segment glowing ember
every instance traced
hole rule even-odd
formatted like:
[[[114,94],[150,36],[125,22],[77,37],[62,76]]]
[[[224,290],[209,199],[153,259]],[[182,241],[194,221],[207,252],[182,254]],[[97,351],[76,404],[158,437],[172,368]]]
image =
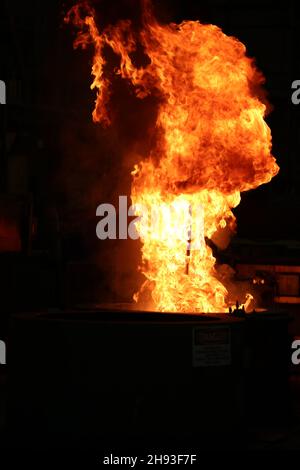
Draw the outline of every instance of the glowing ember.
[[[240,191],[247,191],[269,181],[280,170],[271,154],[271,132],[264,120],[266,105],[260,100],[263,77],[246,53],[245,46],[235,38],[226,36],[216,25],[204,25],[197,21],[185,21],[180,24],[160,25],[153,16],[147,0],[144,4],[143,27],[138,33],[132,27],[130,21],[123,21],[100,32],[97,27],[93,10],[86,4],[74,7],[68,14],[67,21],[71,20],[81,30],[74,45],[83,47],[92,42],[95,50],[92,72],[94,79],[92,87],[98,89],[93,119],[106,125],[110,123],[107,107],[110,83],[104,72],[105,60],[103,49],[108,46],[120,57],[120,66],[116,73],[133,84],[138,99],[151,94],[159,97],[156,142],[148,158],[138,162],[133,171],[132,200],[137,207],[143,206],[150,210],[159,206],[159,216],[151,229],[140,221],[137,226],[142,242],[142,270],[146,280],[135,299],[140,302],[144,295],[152,299],[155,309],[160,311],[201,312],[221,312],[226,309],[227,290],[217,277],[212,249],[206,243],[226,227],[233,230],[235,218],[230,210],[240,204]],[[149,59],[147,67],[136,67],[130,57],[139,44],[143,46],[144,52]]]

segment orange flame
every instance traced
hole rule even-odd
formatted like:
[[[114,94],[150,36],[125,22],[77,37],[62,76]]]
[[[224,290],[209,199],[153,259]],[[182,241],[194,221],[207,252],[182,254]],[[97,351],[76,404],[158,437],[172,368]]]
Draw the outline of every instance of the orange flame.
[[[120,58],[120,66],[116,73],[133,84],[138,99],[151,94],[159,97],[156,144],[147,158],[137,163],[132,173],[132,200],[139,215],[139,206],[150,211],[159,207],[159,216],[151,227],[140,220],[137,224],[142,243],[142,270],[146,280],[135,299],[140,302],[144,294],[150,295],[153,306],[157,311],[198,312],[223,312],[226,308],[227,290],[217,277],[215,259],[207,242],[224,227],[233,228],[235,219],[231,210],[240,203],[240,192],[250,190],[270,181],[279,169],[271,152],[271,132],[265,121],[266,104],[260,99],[264,77],[257,69],[253,60],[246,56],[245,46],[235,38],[226,36],[217,26],[201,24],[197,21],[185,21],[180,24],[161,25],[154,18],[148,1],[144,1],[143,28],[136,32],[129,21],[122,21],[101,31],[97,28],[93,9],[85,3],[75,6],[65,20],[72,21],[81,29],[74,46],[84,46],[92,42],[95,50],[92,72],[94,79],[91,87],[98,89],[93,119],[106,125],[110,123],[108,108],[110,84],[104,73],[105,61],[103,51],[108,45]],[[141,44],[150,63],[143,67],[135,66],[130,56]]]

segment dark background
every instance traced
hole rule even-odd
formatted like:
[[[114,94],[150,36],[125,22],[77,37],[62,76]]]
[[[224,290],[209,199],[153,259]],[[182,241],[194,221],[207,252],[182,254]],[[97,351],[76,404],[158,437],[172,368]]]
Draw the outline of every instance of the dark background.
[[[138,242],[127,241],[102,243],[95,237],[96,207],[103,202],[115,202],[118,194],[129,194],[131,169],[134,161],[122,159],[123,148],[137,149],[143,140],[141,122],[151,122],[152,112],[125,90],[116,91],[115,97],[122,96],[122,104],[114,127],[106,131],[91,121],[95,93],[90,90],[92,50],[73,51],[74,29],[63,22],[64,15],[74,3],[55,0],[17,2],[8,0],[0,4],[0,78],[7,84],[7,105],[0,107],[1,236],[5,237],[7,221],[20,223],[23,258],[3,255],[1,281],[6,308],[14,310],[61,306],[106,300],[129,300],[139,281],[135,273],[139,258]],[[204,1],[154,0],[156,16],[163,22],[178,22],[187,19],[216,24],[227,34],[236,36],[246,45],[249,56],[255,57],[258,66],[266,76],[266,87],[273,110],[267,119],[273,138],[273,152],[282,171],[271,183],[242,195],[242,202],[235,211],[238,221],[238,238],[282,242],[283,246],[297,250],[299,237],[299,194],[300,168],[299,149],[300,108],[291,103],[291,83],[300,77],[299,28],[298,5],[296,1],[281,2],[216,0]],[[127,17],[139,22],[140,4],[139,0],[93,1],[101,26]]]
[[[262,447],[278,442],[299,449],[300,385],[298,367],[291,364],[291,338],[300,337],[299,304],[288,305],[286,311],[295,315],[287,338],[287,317],[274,312],[274,280],[271,275],[258,289],[266,290],[267,315],[250,316],[246,336],[239,329],[233,330],[233,367],[192,369],[189,354],[194,321],[200,328],[202,318],[185,321],[185,327],[164,315],[150,328],[146,314],[127,315],[127,328],[123,323],[125,314],[107,315],[107,329],[101,307],[88,312],[89,304],[130,300],[142,279],[138,277],[139,243],[129,240],[98,240],[95,231],[97,222],[96,207],[103,202],[117,203],[118,195],[130,194],[130,171],[136,161],[133,155],[146,152],[145,131],[155,120],[155,105],[137,100],[124,83],[116,83],[112,99],[115,104],[114,126],[105,130],[92,122],[95,93],[90,90],[92,50],[73,50],[74,28],[63,23],[64,16],[73,3],[59,0],[1,0],[0,5],[0,77],[7,85],[7,104],[0,106],[0,338],[7,343],[8,363],[0,368],[0,447],[5,440],[35,448],[52,445],[51,436],[63,442],[70,437],[78,448],[92,436],[103,450],[114,449],[97,438],[104,429],[102,409],[110,430],[117,432],[120,421],[126,424],[139,409],[141,425],[151,421],[155,432],[163,432],[156,417],[167,415],[170,428],[181,412],[182,432],[194,427],[208,438],[204,417],[225,447],[238,448],[238,440],[247,440],[236,427],[234,440],[228,430],[234,423],[236,407],[246,412],[247,439]],[[282,170],[269,184],[242,195],[242,202],[236,210],[238,230],[230,246],[222,255],[224,261],[237,268],[239,261],[246,270],[256,265],[284,266],[282,287],[290,287],[299,303],[300,230],[299,213],[300,162],[299,157],[300,106],[291,104],[292,82],[300,78],[299,26],[298,1],[153,0],[156,16],[163,22],[193,20],[215,24],[244,43],[266,78],[266,87],[273,110],[267,119],[273,135],[273,152]],[[139,22],[141,3],[137,0],[93,0],[101,26],[124,18]],[[284,443],[285,432],[278,432],[278,423],[289,430],[290,443]],[[129,452],[121,434],[124,456]],[[287,373],[292,394],[287,394]],[[170,381],[170,392],[161,386]],[[260,431],[253,438],[252,425]],[[179,441],[175,452],[185,449]],[[163,453],[168,450],[163,436]],[[189,370],[196,378],[189,382]],[[274,426],[271,434],[262,430]],[[237,321],[228,316],[224,322]],[[215,441],[211,440],[210,445],[214,451]],[[186,449],[193,450],[188,440]],[[130,438],[131,447],[137,443]]]

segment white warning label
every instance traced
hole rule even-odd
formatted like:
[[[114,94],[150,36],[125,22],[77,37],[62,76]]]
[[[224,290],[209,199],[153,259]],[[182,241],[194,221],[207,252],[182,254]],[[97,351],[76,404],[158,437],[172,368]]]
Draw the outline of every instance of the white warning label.
[[[193,367],[227,366],[231,364],[231,345],[230,328],[227,326],[223,326],[209,326],[197,327],[193,329]]]

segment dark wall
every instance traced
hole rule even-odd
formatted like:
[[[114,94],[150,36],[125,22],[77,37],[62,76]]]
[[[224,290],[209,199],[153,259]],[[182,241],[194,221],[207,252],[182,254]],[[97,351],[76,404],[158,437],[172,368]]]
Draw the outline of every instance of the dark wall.
[[[129,124],[122,130],[123,115],[119,116],[119,126],[106,132],[93,123],[91,117],[95,95],[90,89],[91,51],[73,51],[74,30],[63,23],[64,15],[73,2],[60,0],[28,1],[5,0],[0,6],[0,78],[7,83],[7,106],[0,106],[0,177],[2,194],[29,194],[33,201],[33,217],[38,226],[32,244],[37,250],[49,246],[49,234],[59,229],[52,226],[58,223],[62,242],[62,256],[68,261],[96,260],[110,271],[115,270],[116,256],[120,254],[120,245],[113,243],[105,251],[95,236],[96,219],[95,215],[96,207],[102,202],[115,202],[116,194],[129,194],[131,161],[124,162],[120,156],[122,147],[139,145],[138,124],[141,118],[146,119],[148,115],[136,101],[129,104],[131,112],[125,117]],[[298,219],[300,204],[300,160],[298,155],[300,128],[300,108],[291,103],[291,82],[300,78],[300,67],[298,2],[290,0],[278,3],[267,0],[253,1],[213,0],[196,2],[191,0],[154,0],[155,12],[161,21],[176,22],[188,19],[217,24],[227,34],[236,36],[246,45],[249,55],[255,57],[258,65],[266,77],[266,87],[273,110],[268,118],[273,137],[273,151],[281,168],[279,175],[269,184],[243,195],[241,204],[235,211],[238,218],[238,235],[247,238],[300,239],[300,223]],[[139,22],[140,0],[94,0],[102,24],[128,17]],[[121,262],[124,266],[130,265],[135,269],[138,262],[138,250],[129,244]],[[122,274],[118,282],[122,284],[126,276]]]

